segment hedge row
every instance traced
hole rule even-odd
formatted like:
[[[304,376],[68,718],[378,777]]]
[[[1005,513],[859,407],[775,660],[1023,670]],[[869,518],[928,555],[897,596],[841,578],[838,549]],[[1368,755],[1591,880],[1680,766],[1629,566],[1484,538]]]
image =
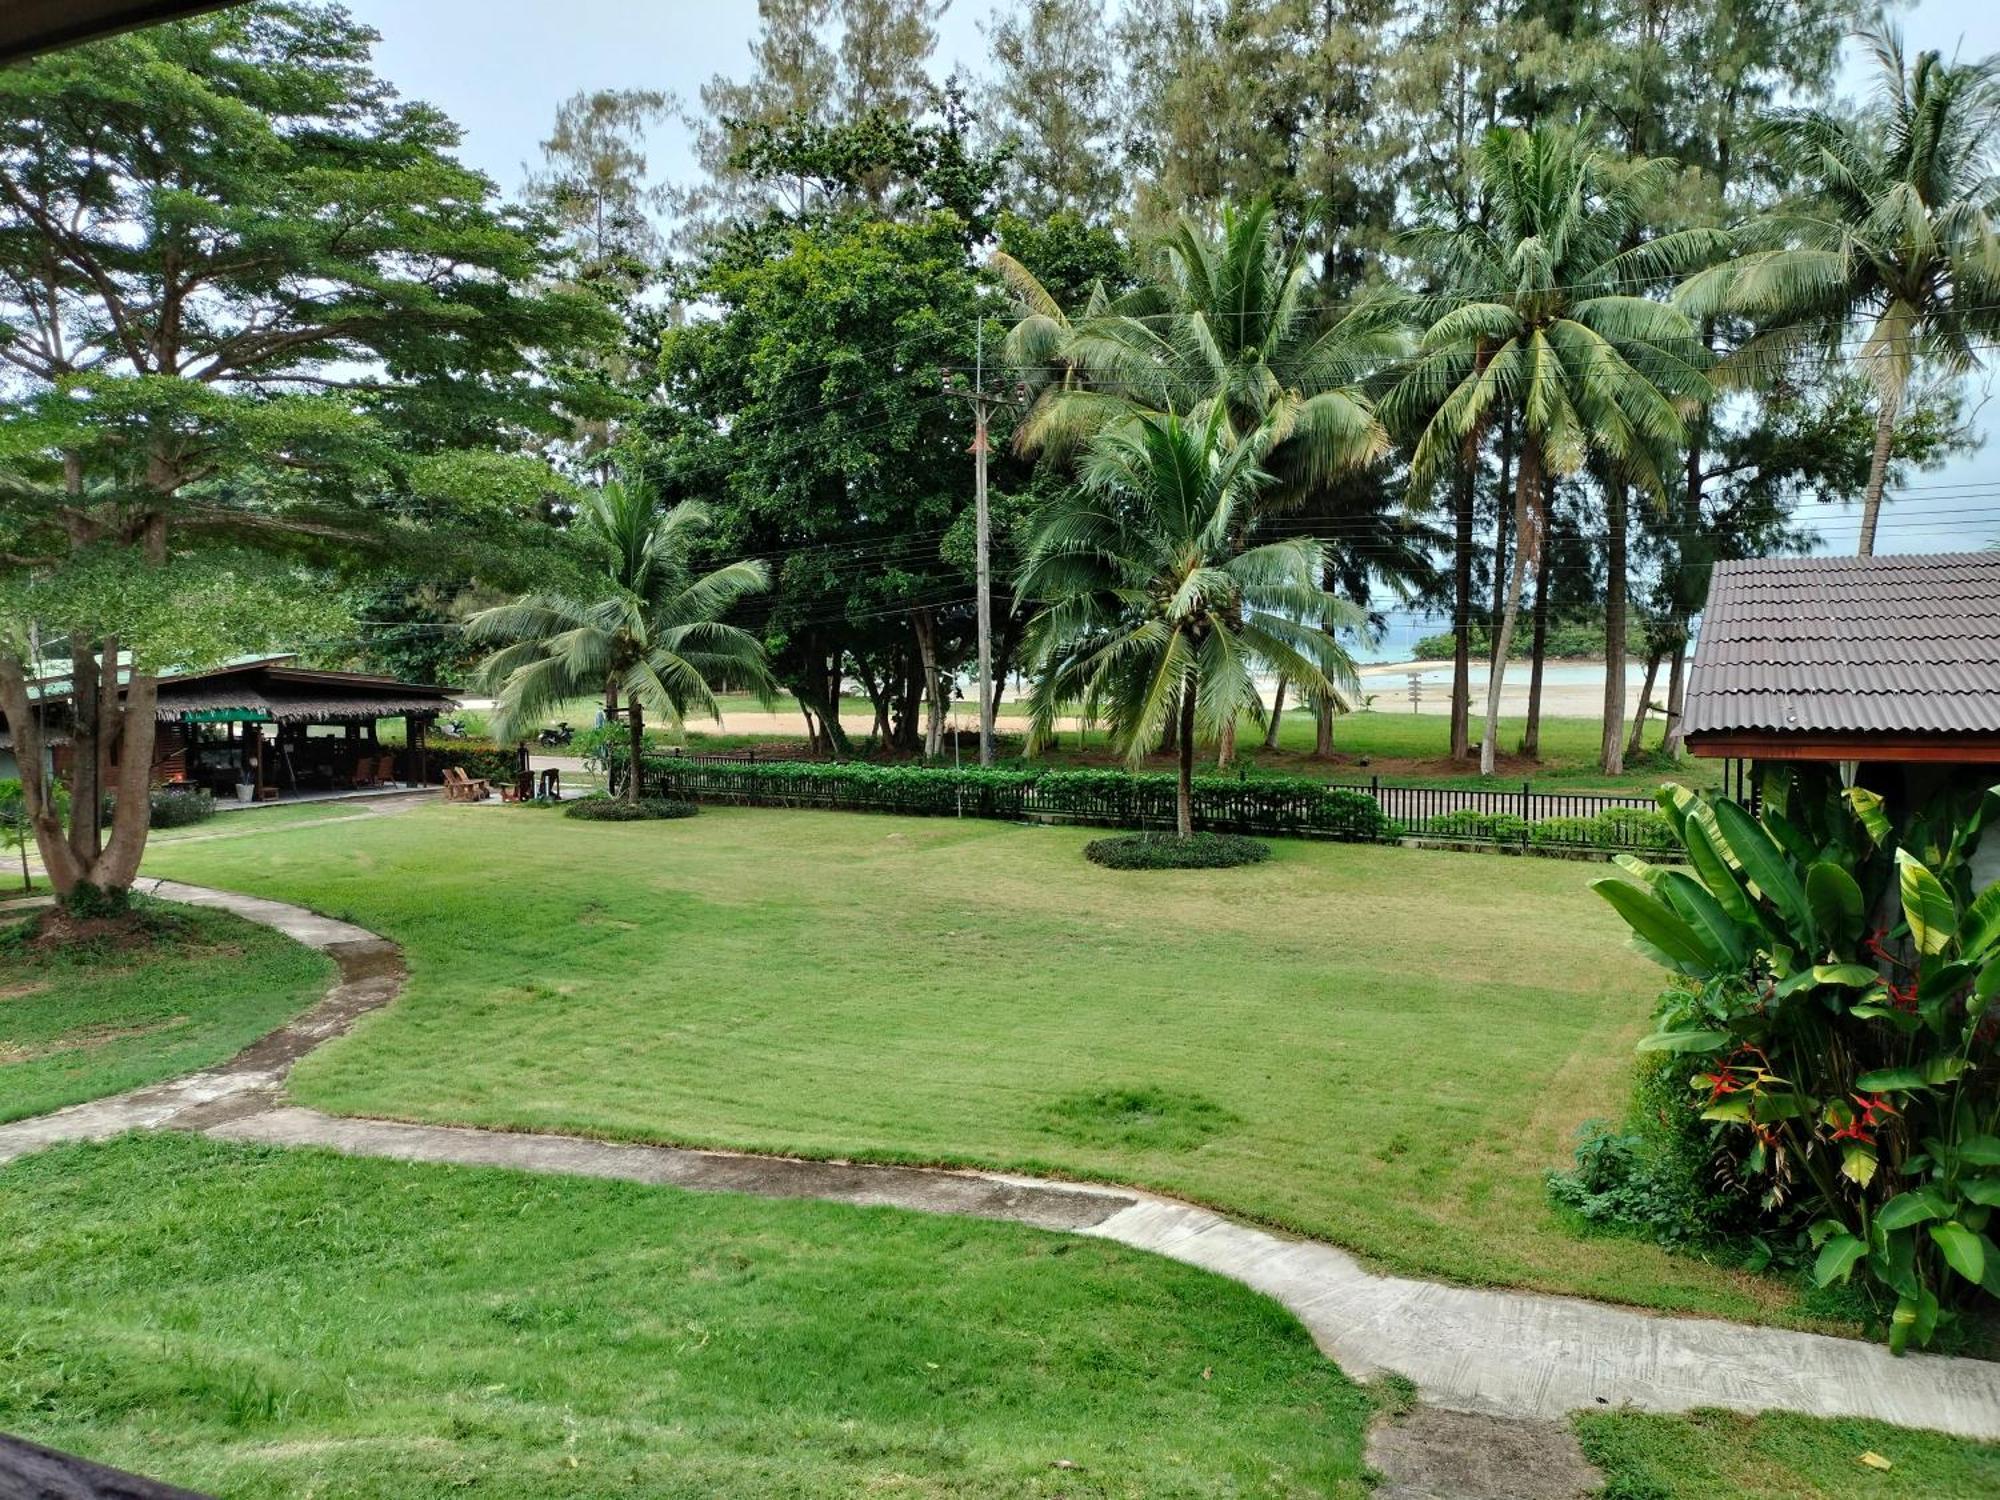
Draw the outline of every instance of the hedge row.
[[[1580,849],[1621,850],[1661,854],[1674,853],[1680,846],[1664,814],[1652,809],[1619,806],[1588,816],[1558,816],[1531,822],[1514,814],[1462,810],[1433,817],[1406,830],[1418,837],[1519,846],[1555,851]]]
[[[1176,778],[1167,774],[1134,775],[1115,770],[949,769],[902,765],[769,763],[702,765],[671,757],[650,757],[645,763],[645,791],[650,795],[724,803],[1059,822],[1130,828],[1172,828],[1176,818]],[[1367,793],[1299,778],[1248,780],[1198,776],[1194,783],[1194,819],[1197,829],[1246,834],[1311,836],[1364,842],[1394,836],[1399,830]]]

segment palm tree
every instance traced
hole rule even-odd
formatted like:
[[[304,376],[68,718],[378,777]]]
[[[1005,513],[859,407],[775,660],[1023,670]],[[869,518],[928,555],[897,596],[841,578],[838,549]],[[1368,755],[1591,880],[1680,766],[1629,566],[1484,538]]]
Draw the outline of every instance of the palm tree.
[[[1315,315],[1303,236],[1283,244],[1268,199],[1241,210],[1224,206],[1218,235],[1185,216],[1153,248],[1154,274],[1149,283],[1113,303],[1099,295],[1075,318],[1066,317],[1020,264],[1000,255],[995,263],[1012,284],[1024,314],[1009,338],[1009,359],[1036,378],[1040,395],[1016,435],[1024,451],[1073,451],[1109,423],[1173,411],[1202,426],[1212,409],[1221,411],[1226,442],[1257,432],[1269,445],[1264,503],[1286,505],[1306,489],[1386,455],[1389,440],[1358,386],[1363,377],[1398,347],[1372,320],[1329,323]]]
[[[1320,587],[1324,553],[1319,543],[1296,538],[1247,544],[1260,492],[1272,481],[1260,464],[1272,441],[1266,430],[1226,437],[1228,415],[1217,403],[1199,423],[1145,412],[1102,431],[1088,450],[1079,487],[1061,492],[1040,517],[1018,584],[1020,597],[1041,605],[1029,628],[1027,650],[1040,669],[1031,697],[1030,753],[1051,741],[1061,714],[1076,706],[1087,722],[1107,721],[1114,746],[1135,765],[1172,720],[1179,730],[1178,832],[1192,833],[1192,774],[1197,728],[1218,734],[1245,712],[1261,723],[1266,713],[1254,677],[1262,669],[1308,693],[1330,693],[1354,686],[1354,666],[1330,631],[1359,623],[1361,612]]]
[[[1899,33],[1886,26],[1863,34],[1879,65],[1879,108],[1856,121],[1811,108],[1775,112],[1758,130],[1761,141],[1804,187],[1796,197],[1745,229],[1749,252],[1686,283],[1679,300],[1697,317],[1736,312],[1767,325],[1730,363],[1746,375],[1759,376],[1804,341],[1822,340],[1833,354],[1858,322],[1867,329],[1858,357],[1877,393],[1876,436],[1860,531],[1859,555],[1871,556],[1898,417],[1919,362],[1959,375],[1978,367],[1980,345],[2000,330],[2000,57],[1949,66],[1929,50],[1908,67]]]
[[[690,549],[710,519],[704,507],[690,501],[667,509],[644,482],[610,482],[584,496],[573,531],[591,555],[587,586],[574,592],[537,593],[478,613],[467,622],[468,638],[501,645],[482,665],[481,680],[497,697],[493,726],[497,739],[514,739],[571,698],[615,691],[623,696],[628,740],[627,801],[639,800],[646,715],[677,729],[691,710],[721,719],[714,695],[717,686],[746,686],[764,696],[773,689],[757,637],[722,620],[742,598],[768,588],[768,571],[760,560],[737,561],[696,577],[689,565]]]
[[[1634,245],[1645,205],[1665,183],[1663,163],[1610,164],[1562,131],[1498,129],[1483,140],[1474,166],[1488,215],[1408,235],[1409,250],[1438,269],[1444,292],[1406,299],[1423,331],[1409,368],[1384,398],[1381,409],[1393,425],[1417,432],[1412,473],[1424,483],[1462,463],[1494,420],[1511,413],[1516,439],[1513,560],[1489,679],[1480,772],[1496,770],[1499,701],[1528,568],[1539,563],[1546,479],[1575,474],[1595,452],[1628,481],[1657,494],[1684,434],[1683,416],[1712,395],[1696,330],[1677,309],[1628,290],[1713,254],[1716,235],[1694,230]]]

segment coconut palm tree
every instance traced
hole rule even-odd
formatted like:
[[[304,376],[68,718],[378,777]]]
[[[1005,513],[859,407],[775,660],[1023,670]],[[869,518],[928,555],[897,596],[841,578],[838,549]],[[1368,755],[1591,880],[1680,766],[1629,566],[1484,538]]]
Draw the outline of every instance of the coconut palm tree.
[[[466,626],[469,639],[500,645],[481,667],[481,683],[497,696],[492,728],[503,741],[524,733],[567,700],[614,690],[623,698],[628,739],[627,800],[639,800],[646,716],[678,729],[691,711],[721,720],[714,694],[719,686],[745,686],[764,696],[774,691],[759,640],[722,619],[743,598],[768,588],[768,571],[760,560],[737,561],[697,576],[689,565],[689,551],[710,520],[706,509],[691,501],[665,508],[649,485],[615,480],[584,496],[573,531],[591,557],[586,586],[571,592],[537,593],[472,615]]]
[[[1779,110],[1759,127],[1759,140],[1802,186],[1800,193],[1745,229],[1743,256],[1688,280],[1678,299],[1693,315],[1745,314],[1767,327],[1729,362],[1745,378],[1759,378],[1803,342],[1821,341],[1835,357],[1858,324],[1867,328],[1857,356],[1876,393],[1876,437],[1860,529],[1859,554],[1871,556],[1899,415],[1919,364],[1960,375],[1979,366],[1979,349],[2000,330],[2000,57],[1953,65],[1927,50],[1908,65],[1898,31],[1885,26],[1863,34],[1879,65],[1878,107],[1855,120],[1815,109]]]
[[[1136,765],[1172,719],[1177,725],[1179,758],[1178,832],[1192,833],[1192,773],[1197,730],[1218,734],[1245,712],[1260,723],[1266,715],[1255,677],[1262,670],[1308,693],[1332,693],[1355,685],[1354,665],[1330,632],[1360,623],[1360,611],[1321,588],[1324,553],[1319,543],[1295,537],[1258,544],[1250,534],[1260,494],[1272,481],[1261,462],[1273,440],[1267,430],[1227,437],[1228,414],[1214,403],[1198,423],[1169,414],[1140,413],[1103,430],[1087,450],[1079,487],[1061,492],[1040,516],[1018,584],[1021,599],[1040,602],[1028,631],[1027,652],[1040,668],[1031,697],[1030,753],[1051,740],[1063,713],[1078,708],[1087,722],[1106,721],[1115,747]]]
[[[1031,378],[1038,397],[1016,434],[1023,451],[1074,452],[1107,425],[1143,414],[1182,413],[1191,424],[1206,425],[1211,408],[1222,412],[1225,442],[1256,432],[1269,447],[1263,503],[1283,505],[1311,486],[1371,462],[1388,452],[1388,438],[1358,386],[1398,346],[1373,319],[1328,323],[1310,301],[1311,279],[1302,236],[1284,244],[1268,199],[1244,209],[1222,208],[1219,233],[1185,216],[1153,246],[1150,282],[1112,302],[1098,292],[1078,315],[1066,315],[1026,269],[1002,254],[994,260],[1016,294],[1022,316],[1009,336],[1008,359]]]
[[[1719,236],[1700,230],[1671,235],[1636,245],[1645,206],[1665,184],[1665,163],[1610,164],[1564,131],[1498,129],[1482,141],[1474,166],[1487,209],[1485,219],[1421,229],[1406,237],[1408,251],[1434,268],[1443,292],[1406,299],[1412,316],[1423,328],[1414,357],[1381,404],[1390,425],[1416,433],[1412,471],[1421,483],[1453,470],[1496,420],[1511,413],[1516,435],[1514,553],[1488,686],[1481,772],[1495,772],[1500,696],[1528,569],[1539,563],[1546,479],[1575,474],[1595,452],[1625,479],[1657,494],[1684,434],[1683,417],[1713,394],[1697,332],[1682,312],[1630,290],[1714,255]]]

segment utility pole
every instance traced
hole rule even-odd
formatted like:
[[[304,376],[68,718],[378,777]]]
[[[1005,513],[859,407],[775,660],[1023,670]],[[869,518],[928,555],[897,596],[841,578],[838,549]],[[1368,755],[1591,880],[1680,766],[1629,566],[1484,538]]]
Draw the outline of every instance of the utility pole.
[[[987,391],[983,378],[983,319],[978,326],[973,387],[970,392],[959,389],[955,372],[942,371],[941,384],[945,394],[971,400],[974,414],[976,565],[980,766],[991,766],[993,759],[995,705],[997,696],[992,678],[992,635],[990,573],[990,520],[988,498],[989,420],[994,407],[1018,405],[1019,393],[1007,395]]]

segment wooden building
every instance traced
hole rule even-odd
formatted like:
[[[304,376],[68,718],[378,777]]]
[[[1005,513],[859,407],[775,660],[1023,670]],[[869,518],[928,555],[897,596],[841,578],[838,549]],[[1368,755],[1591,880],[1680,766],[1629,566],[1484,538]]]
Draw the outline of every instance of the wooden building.
[[[457,706],[446,689],[374,675],[303,668],[289,654],[242,659],[209,670],[164,673],[159,686],[153,772],[156,784],[198,786],[220,797],[268,800],[293,794],[389,784],[430,784],[434,772],[426,737],[435,718]],[[68,681],[48,675],[32,683],[58,776],[66,773]],[[402,746],[386,745],[379,736],[381,721],[398,719],[405,725]],[[13,774],[10,736],[0,718],[0,776]]]

